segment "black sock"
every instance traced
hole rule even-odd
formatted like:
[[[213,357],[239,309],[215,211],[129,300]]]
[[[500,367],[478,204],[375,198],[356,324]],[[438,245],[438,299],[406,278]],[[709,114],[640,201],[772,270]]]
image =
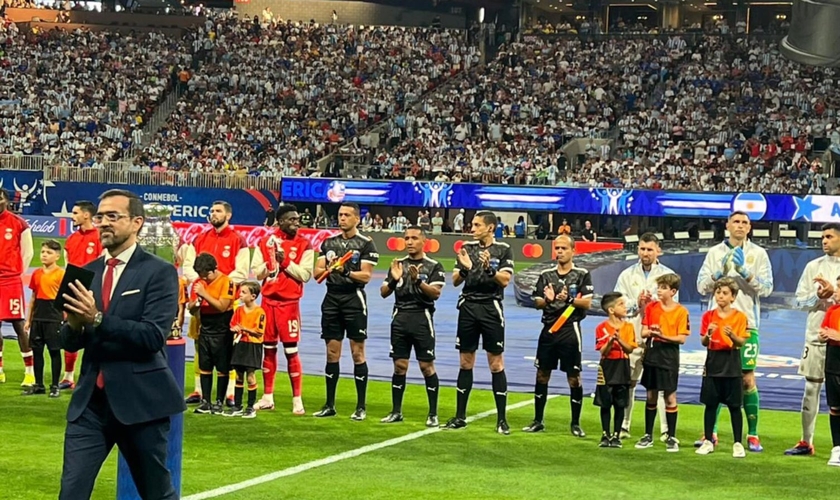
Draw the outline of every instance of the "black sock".
[[[473,370],[469,370],[461,369],[458,376],[456,388],[457,388],[457,401],[456,418],[466,419],[466,414],[467,405],[473,382]]]
[[[397,413],[402,413],[402,403],[405,390],[406,378],[405,374],[400,375],[396,374],[392,374],[392,412]]]
[[[244,390],[244,386],[238,381],[235,386],[234,396],[235,408],[242,408],[242,403]]]
[[[544,413],[547,402],[548,388],[548,384],[544,384],[537,382],[535,385],[535,421],[542,423],[544,420]]]
[[[505,371],[503,370],[492,374],[492,385],[497,411],[497,423],[506,420],[507,388],[507,381]]]
[[[624,419],[626,410],[626,408],[622,406],[615,406],[614,417],[614,434],[620,434]]]
[[[571,425],[579,425],[580,421],[580,417],[582,409],[583,397],[583,390],[582,386],[570,388],[571,395],[570,399],[571,411]]]
[[[56,387],[59,383],[59,381],[61,374],[62,362],[63,358],[60,349],[56,350],[50,350],[49,352],[51,359],[51,385]]]
[[[645,409],[645,434],[652,435],[657,412],[657,404],[654,402],[653,404],[647,403]]]
[[[438,403],[439,381],[438,375],[435,373],[425,378],[425,382],[429,406],[429,415],[438,415]]]
[[[33,367],[36,387],[43,386],[43,378],[45,361],[44,358],[44,346],[32,346]]]
[[[741,443],[743,438],[743,419],[742,408],[739,406],[730,406],[729,410],[731,418],[731,422],[733,431],[734,441],[736,443]]]
[[[611,410],[610,406],[605,405],[600,408],[600,416],[603,434],[604,433],[608,435],[610,434],[611,414]]]
[[[211,400],[212,388],[213,382],[213,378],[212,374],[208,374],[200,373],[200,380],[202,392],[202,397],[205,401],[210,402]]]
[[[368,380],[368,367],[366,362],[354,365],[354,374],[357,396],[357,402],[356,409],[366,409],[366,391]]]
[[[717,405],[710,404],[705,406],[704,413],[704,439],[711,441],[713,440],[714,427],[717,416]],[[734,427],[735,421],[734,416],[733,414],[732,422]],[[740,414],[740,408],[739,411]]]
[[[325,370],[326,379],[326,406],[333,408],[335,407],[336,391],[340,373],[340,367],[339,363],[331,363],[327,362]]]
[[[255,388],[253,389],[249,389],[248,392],[248,402],[247,407],[249,408],[253,408],[256,402],[257,389]]]
[[[840,413],[832,412],[830,415],[830,427],[833,445],[832,443],[832,447],[840,446]]]
[[[668,435],[671,437],[676,437],[676,428],[678,412],[678,407],[674,406],[673,408],[666,407],[666,418],[668,429]]]
[[[216,386],[217,396],[216,401],[221,402],[225,402],[226,398],[227,389],[229,377],[228,373],[222,374],[217,372],[217,388]]]

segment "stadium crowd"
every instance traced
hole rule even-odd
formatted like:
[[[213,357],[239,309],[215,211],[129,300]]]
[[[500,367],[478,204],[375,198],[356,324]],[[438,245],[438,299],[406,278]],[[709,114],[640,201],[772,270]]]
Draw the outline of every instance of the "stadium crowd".
[[[243,172],[262,175],[296,175],[314,172],[316,161],[345,139],[416,101],[423,95],[460,71],[477,63],[478,53],[467,45],[463,32],[420,28],[384,27],[357,27],[301,23],[270,19],[239,20],[225,17],[210,22],[203,31],[205,37],[206,63],[190,80],[183,100],[143,153],[143,163],[170,169]]]
[[[0,123],[0,154],[42,155],[50,161],[82,166],[116,159],[140,138],[140,128],[154,110],[170,82],[173,69],[189,64],[190,56],[182,43],[157,33],[126,35],[104,31],[61,30],[22,32],[14,23],[7,21],[0,26]]]

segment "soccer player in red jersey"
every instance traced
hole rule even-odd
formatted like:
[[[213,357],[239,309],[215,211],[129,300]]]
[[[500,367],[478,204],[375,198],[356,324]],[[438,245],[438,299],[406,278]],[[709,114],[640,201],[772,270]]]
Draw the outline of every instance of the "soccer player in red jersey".
[[[0,253],[3,257],[0,261],[0,326],[4,322],[10,322],[16,334],[25,365],[25,375],[21,386],[28,387],[35,383],[32,353],[29,343],[28,335],[24,329],[25,319],[25,307],[23,285],[23,274],[29,266],[34,253],[31,231],[24,219],[8,210],[10,199],[6,190],[0,188]],[[6,379],[2,362],[3,340],[0,334],[0,383],[4,383]]]
[[[300,224],[300,215],[294,205],[282,205],[276,212],[277,231],[261,240],[254,254],[252,269],[258,279],[263,280],[262,293],[262,306],[267,315],[264,349],[263,374],[264,380],[264,395],[257,404],[256,409],[274,409],[273,391],[277,364],[277,350],[278,342],[282,343],[287,361],[287,368],[292,388],[294,414],[301,415],[305,413],[301,397],[302,369],[298,351],[300,332],[300,310],[299,305],[305,283],[311,279],[314,262],[314,251],[308,240],[297,235]]]
[[[249,248],[244,238],[229,225],[232,217],[232,207],[227,201],[214,201],[210,209],[209,222],[212,227],[197,236],[193,242],[187,246],[184,252],[183,267],[183,274],[191,285],[199,278],[193,267],[196,256],[202,253],[209,253],[216,259],[218,271],[229,277],[237,287],[248,278],[251,257]],[[197,404],[201,402],[201,394],[198,368],[198,361],[196,357],[194,364],[196,368],[195,379],[195,390],[187,399],[187,404]],[[235,372],[230,378],[226,401],[229,407],[233,407],[233,398],[235,387]],[[238,297],[238,290],[234,290],[234,297]]]
[[[78,229],[66,239],[64,256],[66,263],[79,267],[83,267],[97,258],[103,253],[98,230],[92,223],[92,218],[98,208],[90,201],[82,200],[75,203],[72,210],[72,223]],[[64,352],[65,371],[64,376],[58,387],[63,390],[75,388],[74,375],[76,362],[78,357],[78,352]]]

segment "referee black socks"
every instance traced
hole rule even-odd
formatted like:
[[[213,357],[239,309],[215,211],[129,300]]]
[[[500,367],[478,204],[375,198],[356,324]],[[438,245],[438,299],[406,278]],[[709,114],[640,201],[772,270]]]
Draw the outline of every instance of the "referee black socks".
[[[473,370],[460,369],[456,386],[457,392],[457,403],[456,418],[466,419],[466,410],[469,397],[473,383]]]
[[[397,413],[401,413],[406,381],[406,374],[399,375],[394,373],[392,376],[392,412]]]
[[[498,372],[492,373],[492,387],[497,410],[497,421],[506,420],[507,388],[507,381],[505,371],[503,370]]]
[[[535,421],[541,423],[544,421],[544,413],[547,402],[548,388],[548,384],[545,384],[537,382],[535,386]]]
[[[580,417],[582,409],[583,397],[583,389],[581,385],[577,387],[571,387],[570,390],[571,420],[571,425],[580,425]]]
[[[325,370],[326,380],[326,406],[333,408],[335,407],[336,390],[340,374],[340,367],[339,363],[331,363],[327,362]]]
[[[425,382],[429,406],[429,415],[438,415],[438,402],[439,380],[437,373],[435,373],[425,378]]]
[[[354,365],[354,376],[357,394],[357,402],[356,409],[366,409],[366,391],[368,379],[368,367],[366,362]]]

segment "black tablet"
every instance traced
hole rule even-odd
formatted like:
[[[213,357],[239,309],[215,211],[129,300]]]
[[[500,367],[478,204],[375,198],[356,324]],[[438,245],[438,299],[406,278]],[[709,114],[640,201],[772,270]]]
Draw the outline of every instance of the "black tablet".
[[[90,291],[94,277],[94,272],[83,268],[68,264],[55,300],[53,302],[53,307],[60,312],[65,312],[64,307],[65,303],[64,294],[73,295],[69,285],[77,280],[83,284]]]

